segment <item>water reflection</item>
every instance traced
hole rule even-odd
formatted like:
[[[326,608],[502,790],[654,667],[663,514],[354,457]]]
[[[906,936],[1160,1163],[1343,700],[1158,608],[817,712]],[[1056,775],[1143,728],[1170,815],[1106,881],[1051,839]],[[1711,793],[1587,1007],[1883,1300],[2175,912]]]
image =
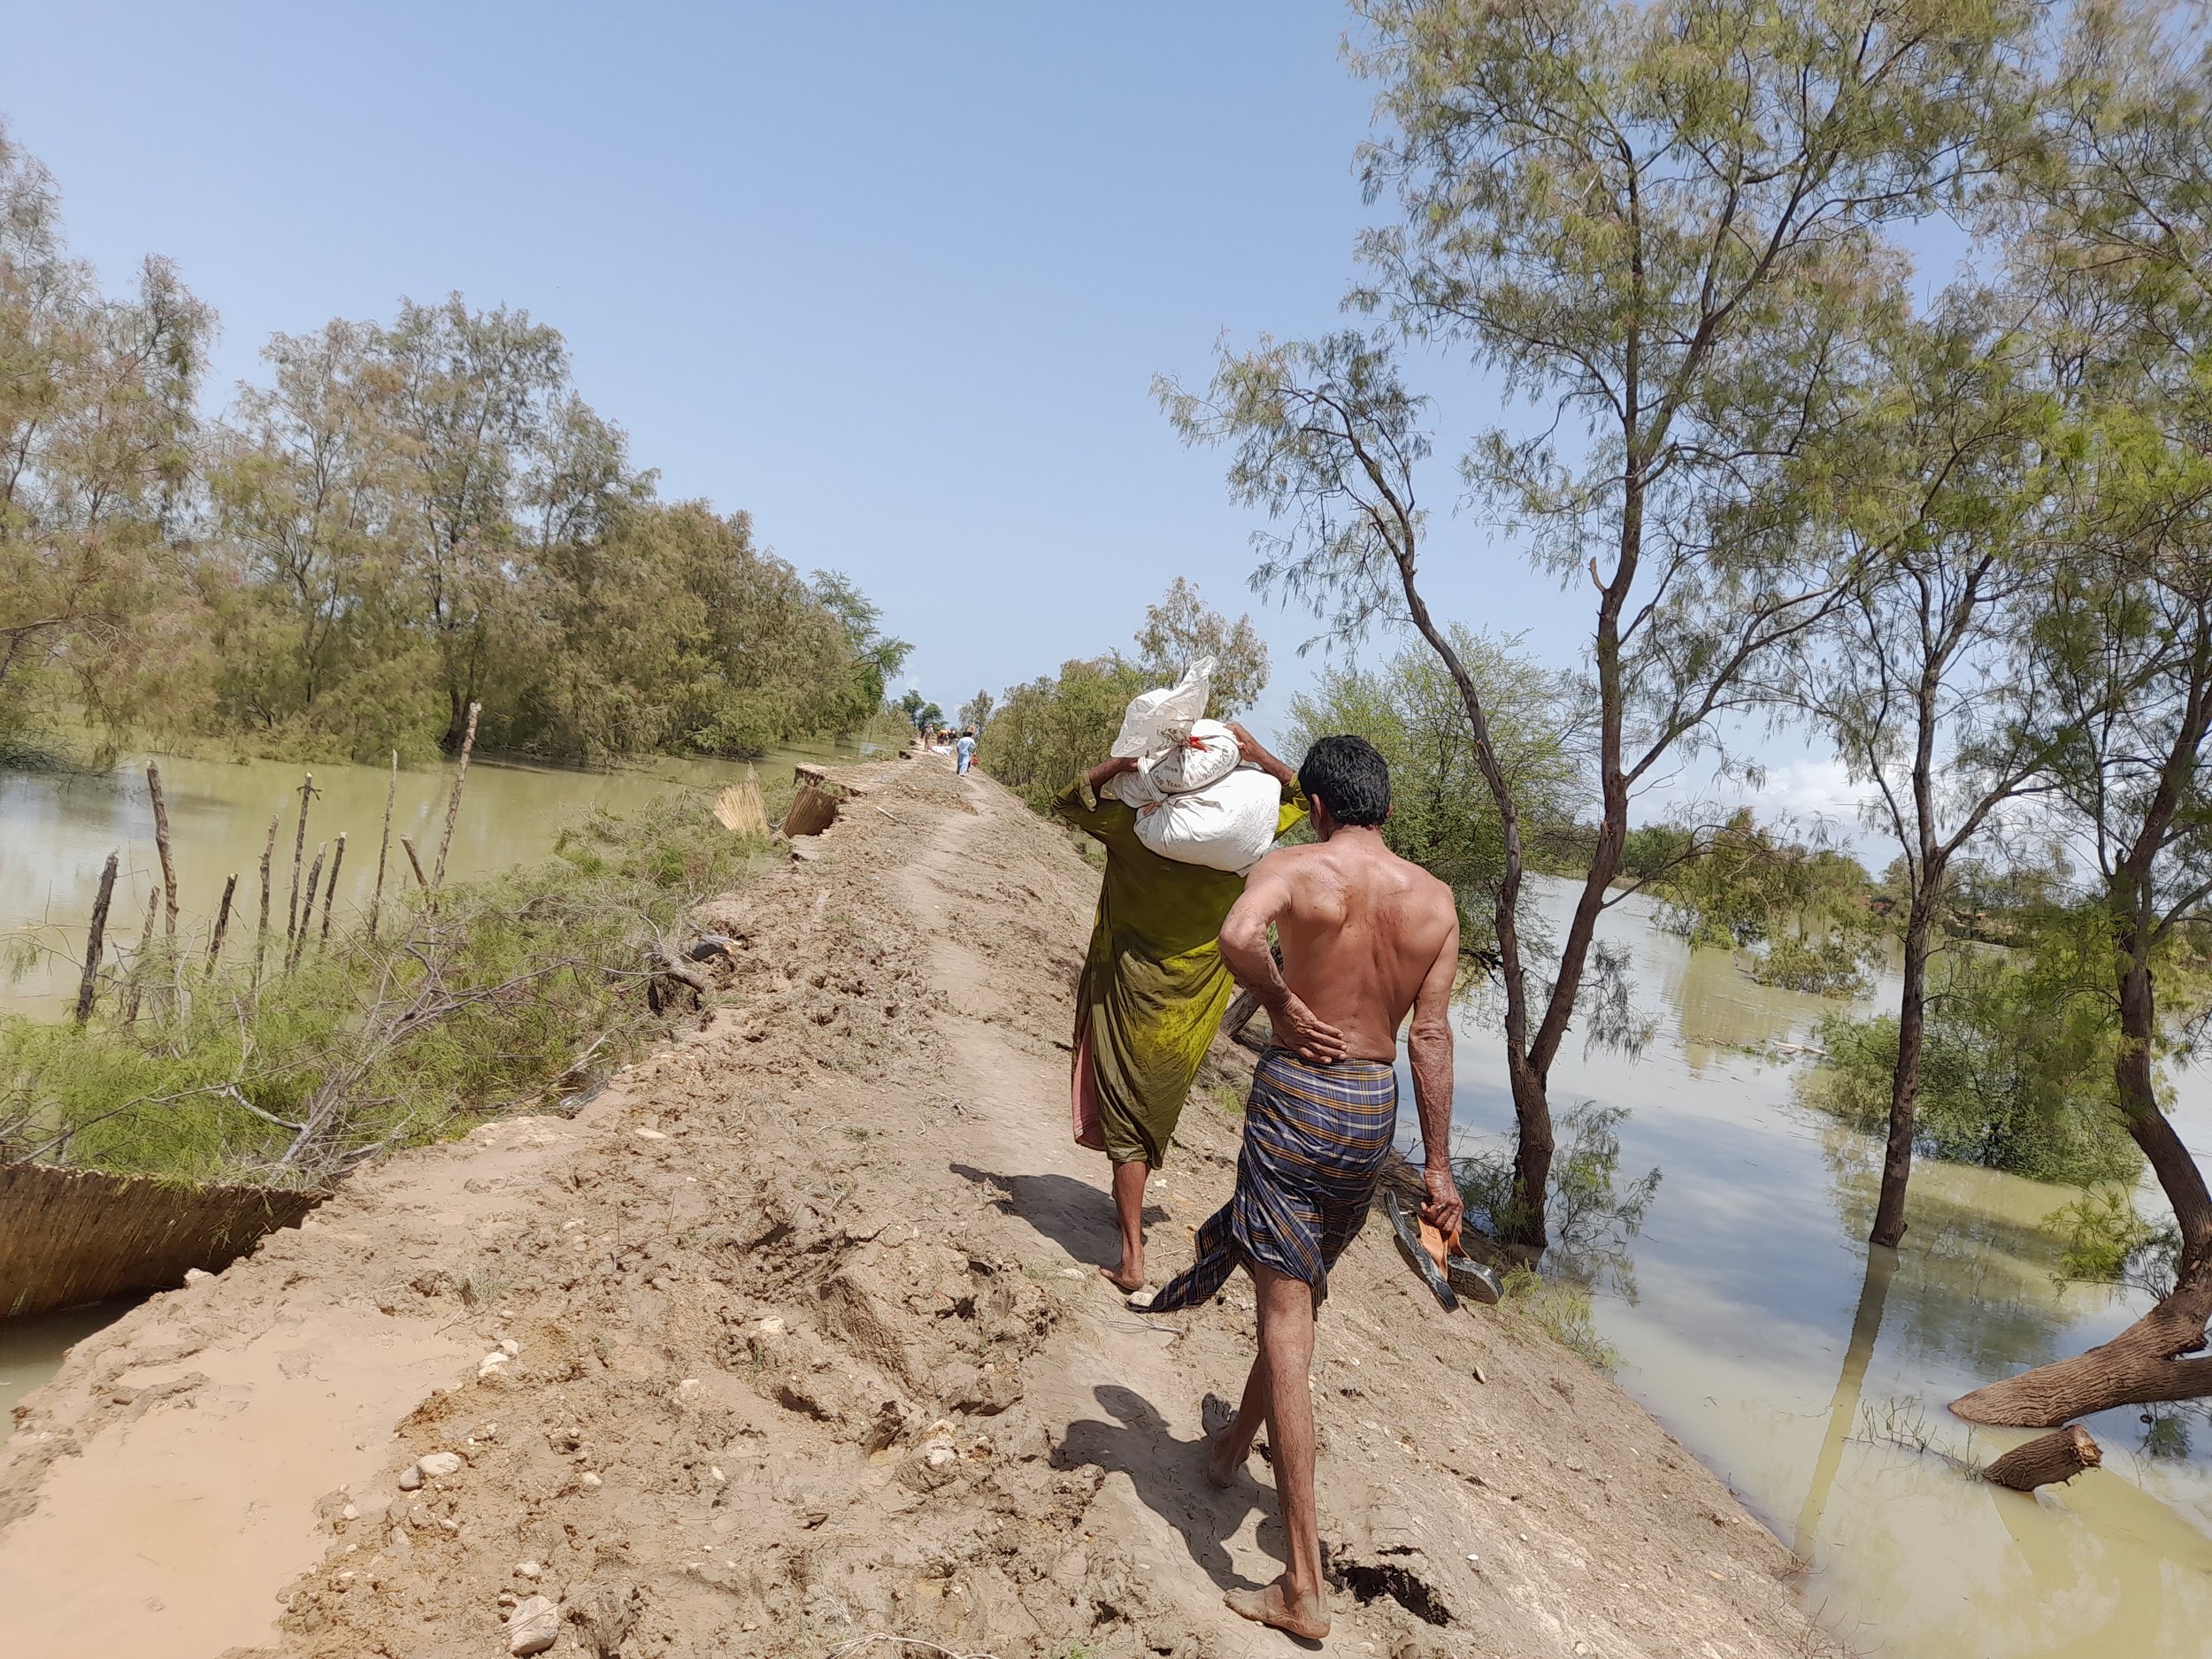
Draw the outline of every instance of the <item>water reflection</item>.
[[[1924,1418],[1937,1442],[1988,1459],[2024,1434],[1965,1430],[1943,1408],[1969,1387],[2104,1340],[2134,1317],[2139,1295],[2057,1280],[2061,1244],[2043,1222],[2072,1193],[1993,1172],[1924,1163],[1916,1170],[1903,1249],[1869,1252],[1879,1147],[1793,1104],[1792,1051],[1832,1002],[1755,985],[1723,951],[1691,952],[1631,898],[1606,918],[1609,940],[1629,953],[1635,997],[1661,1033],[1639,1062],[1601,1052],[1562,1057],[1554,1096],[1628,1111],[1617,1125],[1622,1168],[1665,1171],[1637,1240],[1634,1301],[1600,1286],[1598,1333],[1624,1357],[1621,1382],[1812,1564],[1803,1594],[1857,1650],[1917,1659],[2049,1655],[2199,1659],[2212,1617],[2212,1440],[2122,1409],[2088,1420],[2107,1466],[2038,1498],[2007,1493],[1864,1432],[1868,1413]],[[1455,1118],[1471,1147],[1502,1142],[1512,1123],[1494,1024],[1463,1023]],[[2178,1078],[2177,1124],[2187,1139],[2212,1123],[2205,1078]],[[1563,893],[1543,895],[1564,916]]]
[[[1800,1556],[1809,1560],[1815,1553],[1819,1522],[1841,1463],[1844,1448],[1858,1419],[1865,1376],[1879,1336],[1888,1290],[1898,1267],[1899,1255],[1894,1249],[1870,1246],[1862,1287],[1841,1370],[1831,1404],[1820,1451],[1794,1530],[1793,1548]]]

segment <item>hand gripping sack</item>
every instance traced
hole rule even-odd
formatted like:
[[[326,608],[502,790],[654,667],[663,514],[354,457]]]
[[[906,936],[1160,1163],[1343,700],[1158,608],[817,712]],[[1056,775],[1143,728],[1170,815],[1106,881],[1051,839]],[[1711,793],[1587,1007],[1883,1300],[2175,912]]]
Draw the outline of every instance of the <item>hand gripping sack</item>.
[[[1277,780],[1255,766],[1243,765],[1203,787],[1164,797],[1151,810],[1141,812],[1136,826],[1139,839],[1153,852],[1179,862],[1243,873],[1273,846],[1283,795]]]

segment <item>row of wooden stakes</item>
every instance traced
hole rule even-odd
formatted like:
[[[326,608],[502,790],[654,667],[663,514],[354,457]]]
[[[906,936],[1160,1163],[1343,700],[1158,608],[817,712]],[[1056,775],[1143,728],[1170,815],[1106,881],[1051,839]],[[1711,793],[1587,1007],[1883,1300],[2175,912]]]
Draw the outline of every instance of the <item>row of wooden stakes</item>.
[[[300,903],[311,801],[319,794],[310,771],[297,791],[300,798],[281,968],[287,973],[297,967],[314,930],[314,912],[319,889],[323,905],[319,940],[327,944],[333,924],[335,895],[347,845],[346,833],[319,845],[305,879],[305,902]],[[157,763],[149,762],[147,773],[162,880],[150,893],[138,956],[143,962],[153,946],[157,921],[173,952],[178,920],[177,882],[167,809]],[[92,909],[73,1018],[81,1025],[88,1020],[95,1006],[120,854],[117,849],[107,855]],[[442,884],[473,745],[480,704],[471,703],[434,868],[427,876],[411,837],[403,833],[398,838],[419,891],[433,895]],[[271,933],[272,871],[281,819],[281,811],[273,816],[259,866],[260,904],[251,979],[252,993],[259,991]],[[398,757],[394,752],[367,931],[371,941],[376,938],[386,879],[396,788]],[[240,877],[233,872],[226,881],[203,972],[211,975],[224,948]],[[127,976],[123,1021],[130,1025],[138,1014],[143,976],[134,972]],[[330,855],[327,887],[322,881],[326,855]]]

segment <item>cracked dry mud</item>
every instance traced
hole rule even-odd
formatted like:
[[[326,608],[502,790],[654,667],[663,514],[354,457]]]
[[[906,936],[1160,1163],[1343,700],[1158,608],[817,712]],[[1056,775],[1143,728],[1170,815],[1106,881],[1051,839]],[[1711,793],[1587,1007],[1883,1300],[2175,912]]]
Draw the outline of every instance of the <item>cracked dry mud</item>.
[[[855,1638],[895,1633],[964,1655],[1221,1655],[1294,1652],[1299,1644],[1236,1620],[1220,1597],[1280,1571],[1271,1476],[1259,1458],[1225,1493],[1206,1484],[1198,1418],[1208,1389],[1233,1394],[1250,1354],[1251,1295],[1241,1279],[1210,1309],[1147,1319],[1126,1311],[1094,1270],[1113,1249],[1102,1163],[1068,1144],[1064,1039],[1096,881],[1064,834],[994,785],[922,761],[841,772],[863,790],[806,860],[703,908],[699,925],[738,941],[713,1014],[613,1084],[574,1119],[516,1118],[391,1161],[214,1279],[157,1297],[77,1348],[0,1453],[0,1594],[14,1659],[123,1655],[504,1655],[512,1607],[541,1596],[560,1614],[553,1655],[757,1655],[924,1653]],[[1616,1386],[1508,1310],[1440,1311],[1371,1226],[1335,1275],[1316,1370],[1323,1529],[1336,1582],[1330,1653],[1755,1659],[1826,1650],[1793,1595],[1794,1560]],[[1223,1046],[1195,1091],[1152,1212],[1156,1279],[1188,1260],[1189,1230],[1227,1194],[1239,1125],[1217,1099],[1247,1068]],[[453,1451],[460,1468],[400,1486],[417,1458]]]

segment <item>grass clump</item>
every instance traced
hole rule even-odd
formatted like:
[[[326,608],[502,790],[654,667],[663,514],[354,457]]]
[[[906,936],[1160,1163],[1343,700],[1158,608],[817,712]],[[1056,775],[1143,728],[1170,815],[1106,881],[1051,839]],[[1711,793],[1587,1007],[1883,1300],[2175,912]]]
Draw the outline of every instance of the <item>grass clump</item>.
[[[1502,1276],[1503,1300],[1593,1367],[1609,1373],[1618,1370],[1622,1356],[1597,1333],[1594,1318],[1594,1295],[1586,1284],[1547,1277],[1525,1267],[1515,1267]]]
[[[87,1025],[0,1019],[0,1157],[189,1179],[319,1186],[385,1151],[457,1134],[500,1112],[542,1110],[637,1053],[667,1025],[645,1005],[653,956],[695,902],[739,881],[766,856],[765,843],[729,835],[711,818],[710,796],[689,793],[659,796],[626,819],[596,810],[564,831],[550,858],[385,908],[375,941],[363,929],[308,949],[288,974],[281,933],[273,935],[257,986],[253,931],[234,932],[212,972],[196,945],[173,954],[163,939],[120,969],[104,969],[99,1010]]]

